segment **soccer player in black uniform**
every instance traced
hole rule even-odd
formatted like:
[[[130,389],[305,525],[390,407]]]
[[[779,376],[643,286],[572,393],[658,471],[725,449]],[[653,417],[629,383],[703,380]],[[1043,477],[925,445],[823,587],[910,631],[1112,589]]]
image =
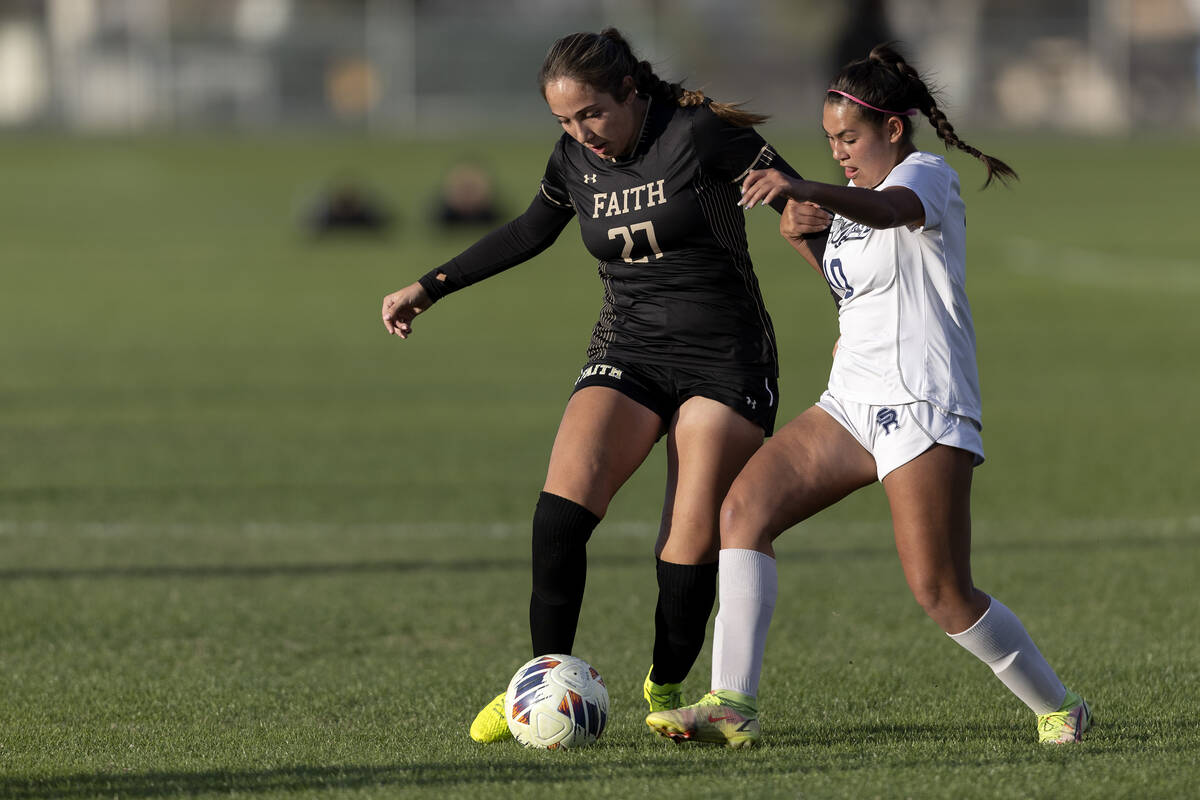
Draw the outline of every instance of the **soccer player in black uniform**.
[[[604,299],[584,365],[559,427],[533,521],[533,585],[529,618],[534,655],[571,652],[584,590],[587,541],[615,494],[665,433],[668,453],[667,490],[656,551],[659,592],[652,666],[643,688],[652,711],[681,706],[680,685],[700,652],[715,596],[719,508],[732,480],[773,429],[778,404],[776,344],[748,251],[738,186],[750,170],[771,167],[795,174],[751,126],[765,119],[659,79],[648,62],[638,60],[618,30],[567,35],[552,46],[538,75],[544,98],[564,132],[551,155],[540,188],[527,211],[454,258],[383,300],[382,319],[389,332],[407,338],[415,316],[444,296],[525,261],[549,247],[573,217],[578,219],[585,246],[598,261]],[[477,716],[470,733],[479,742],[507,737],[502,693]]]

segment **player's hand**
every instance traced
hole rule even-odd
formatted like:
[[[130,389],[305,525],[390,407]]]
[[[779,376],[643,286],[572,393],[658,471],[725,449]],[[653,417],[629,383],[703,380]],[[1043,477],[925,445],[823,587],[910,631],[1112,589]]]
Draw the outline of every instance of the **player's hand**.
[[[777,198],[806,199],[798,194],[804,182],[795,179],[775,169],[751,171],[744,180],[741,187],[742,197],[737,204],[745,208],[750,208],[756,205],[767,205]]]
[[[802,239],[806,235],[819,233],[828,229],[832,221],[832,215],[820,206],[810,201],[804,201],[800,202],[789,199],[780,219],[779,231],[786,238],[794,240]]]
[[[412,322],[415,317],[427,309],[432,303],[430,298],[420,283],[415,283],[388,295],[383,299],[382,312],[383,323],[389,334],[394,334],[405,340],[412,332]]]

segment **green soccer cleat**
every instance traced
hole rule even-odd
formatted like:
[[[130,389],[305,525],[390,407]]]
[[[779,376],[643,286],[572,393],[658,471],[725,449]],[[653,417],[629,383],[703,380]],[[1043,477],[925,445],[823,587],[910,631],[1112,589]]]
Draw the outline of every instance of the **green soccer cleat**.
[[[683,704],[681,694],[682,683],[676,683],[658,684],[653,682],[651,678],[653,666],[645,678],[643,689],[644,698],[648,702],[650,712],[671,710],[680,708]]]
[[[646,718],[647,725],[656,732],[677,742],[690,741],[718,744],[735,749],[753,746],[760,736],[760,728],[754,698],[737,692],[721,690],[710,692],[695,704],[672,710],[652,712]]]
[[[1038,716],[1039,742],[1043,744],[1059,744],[1081,742],[1084,732],[1091,727],[1092,716],[1088,705],[1079,695],[1068,689],[1063,703],[1059,710]]]
[[[471,725],[469,733],[471,738],[477,742],[486,743],[497,742],[512,736],[505,718],[505,702],[506,692],[501,692],[478,713]]]

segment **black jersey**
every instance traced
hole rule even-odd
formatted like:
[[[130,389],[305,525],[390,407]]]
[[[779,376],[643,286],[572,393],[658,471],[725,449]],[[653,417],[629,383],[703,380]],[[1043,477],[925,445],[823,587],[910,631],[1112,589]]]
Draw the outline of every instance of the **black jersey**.
[[[564,133],[551,154],[537,199],[522,216],[420,280],[433,299],[527,259],[550,245],[573,215],[578,217],[585,246],[597,260],[605,298],[588,350],[588,360],[608,359],[632,367],[640,363],[701,367],[710,370],[778,374],[774,334],[749,257],[742,210],[738,205],[740,182],[749,170],[771,167],[795,174],[753,128],[733,125],[715,114],[707,104],[683,108],[673,103],[651,102],[638,143],[629,158],[602,159]]]

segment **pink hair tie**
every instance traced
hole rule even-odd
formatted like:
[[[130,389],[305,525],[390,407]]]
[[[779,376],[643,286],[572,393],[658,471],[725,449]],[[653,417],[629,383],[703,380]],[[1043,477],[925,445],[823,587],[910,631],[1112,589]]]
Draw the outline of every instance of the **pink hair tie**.
[[[840,95],[862,106],[890,116],[915,116],[919,113],[919,109],[915,108],[911,108],[904,111],[894,111],[881,108],[870,104],[846,92],[840,90],[830,89],[826,92]]]

